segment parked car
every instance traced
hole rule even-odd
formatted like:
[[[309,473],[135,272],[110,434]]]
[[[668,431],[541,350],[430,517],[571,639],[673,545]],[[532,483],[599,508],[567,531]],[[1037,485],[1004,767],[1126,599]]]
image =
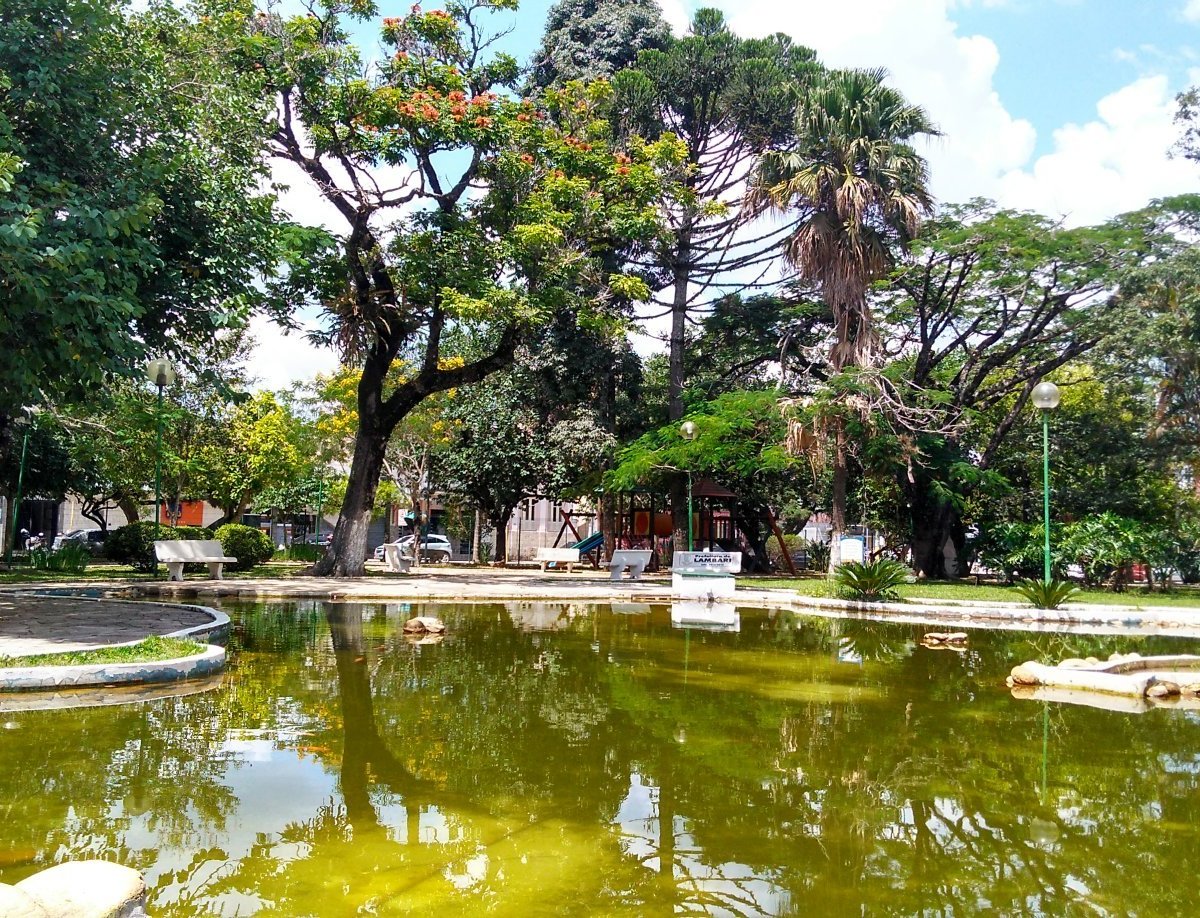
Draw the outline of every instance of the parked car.
[[[54,538],[52,545],[52,549],[57,551],[67,544],[72,543],[83,545],[93,554],[100,554],[103,550],[103,545],[107,535],[106,531],[98,529],[75,529],[59,535]]]
[[[449,540],[445,535],[430,533],[425,536],[421,542],[421,561],[440,563],[447,562],[451,559],[453,549]],[[408,536],[399,541],[401,556],[413,558],[413,548],[416,537]],[[374,559],[378,561],[384,561],[384,545],[379,545],[374,551]]]

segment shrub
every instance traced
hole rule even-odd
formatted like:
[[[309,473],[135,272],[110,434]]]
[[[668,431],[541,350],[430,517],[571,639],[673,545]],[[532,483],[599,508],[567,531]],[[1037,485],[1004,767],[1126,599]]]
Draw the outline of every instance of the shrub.
[[[316,545],[301,543],[293,543],[284,550],[276,553],[273,557],[277,557],[283,560],[314,563],[323,557],[324,551]]]
[[[232,556],[238,559],[235,564],[231,565],[232,569],[241,571],[248,570],[271,559],[275,552],[275,546],[267,534],[255,528],[240,524],[228,524],[216,529],[215,538],[219,540],[226,555]]]
[[[1078,592],[1077,588],[1068,582],[1055,579],[1048,580],[1034,579],[1025,579],[1018,582],[1015,590],[1038,609],[1056,609],[1066,602]]]
[[[54,572],[80,573],[84,571],[91,559],[91,554],[85,545],[74,542],[67,542],[61,549],[54,551],[42,548],[31,550],[29,555],[32,566],[36,569]]]
[[[850,562],[840,565],[833,576],[837,586],[838,594],[844,598],[860,601],[896,601],[899,597],[897,588],[908,580],[909,569],[895,559],[881,558],[875,561],[866,563]]]
[[[773,567],[778,568],[783,565],[783,559],[784,553],[781,549],[778,539],[772,534],[768,539],[766,545],[766,553]],[[783,536],[784,542],[788,555],[794,556],[804,548],[804,541],[799,535],[788,533]]]
[[[157,540],[165,540],[177,538],[176,531],[173,527],[163,525],[157,526],[153,521],[141,521],[120,527],[109,534],[105,542],[105,554],[110,560],[130,565],[135,571],[148,572],[155,570],[156,562],[153,543]]]
[[[831,547],[830,542],[811,540],[804,545],[808,555],[808,570],[827,572],[830,563]]]
[[[210,540],[214,538],[212,531],[204,527],[188,526],[179,526],[174,529],[174,534],[173,538],[183,540]]]

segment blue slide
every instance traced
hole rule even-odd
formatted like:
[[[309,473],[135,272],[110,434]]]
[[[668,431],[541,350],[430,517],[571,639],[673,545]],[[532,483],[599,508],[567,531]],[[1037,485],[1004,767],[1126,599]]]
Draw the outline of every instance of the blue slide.
[[[581,557],[591,551],[603,544],[603,533],[596,532],[575,543],[566,546],[564,547],[578,549]],[[557,562],[549,562],[546,568],[557,567]]]
[[[597,532],[586,537],[582,540],[566,547],[579,549],[581,555],[588,553],[603,544],[603,533]]]

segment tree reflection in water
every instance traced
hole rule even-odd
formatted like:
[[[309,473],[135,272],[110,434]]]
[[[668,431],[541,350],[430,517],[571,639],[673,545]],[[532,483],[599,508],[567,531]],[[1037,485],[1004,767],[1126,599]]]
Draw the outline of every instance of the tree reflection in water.
[[[1078,708],[1051,707],[1046,725],[1047,788],[1042,792],[1044,706],[1013,700],[1001,685],[1008,667],[1026,658],[1186,645],[979,632],[961,657],[918,647],[919,629],[742,610],[739,634],[672,630],[666,608],[627,616],[602,609],[477,606],[428,608],[297,604],[235,609],[234,670],[214,693],[107,709],[13,714],[4,735],[2,879],[10,882],[53,860],[102,855],[147,871],[156,915],[470,912],[600,914],[991,913],[1093,911],[1187,913],[1191,895],[1182,879],[1199,867],[1196,716],[1161,710],[1139,717]],[[424,611],[444,617],[451,628],[442,644],[413,645],[399,631],[403,619]]]

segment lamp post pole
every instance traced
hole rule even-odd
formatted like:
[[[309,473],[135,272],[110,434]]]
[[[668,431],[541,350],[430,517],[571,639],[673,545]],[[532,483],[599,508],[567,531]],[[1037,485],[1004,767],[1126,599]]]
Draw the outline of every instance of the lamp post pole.
[[[6,555],[6,565],[11,568],[13,544],[16,541],[19,509],[22,497],[23,479],[25,467],[29,434],[28,426],[23,434],[22,447],[20,457],[18,478],[11,513],[10,535]]]
[[[163,410],[164,389],[174,381],[175,377],[174,369],[170,361],[164,358],[156,358],[148,362],[146,369],[147,376],[157,389],[155,466],[155,538],[159,538],[161,523],[161,465]],[[158,571],[157,555],[154,557],[154,572]]]
[[[1043,381],[1033,388],[1032,403],[1041,411],[1043,431],[1043,514],[1044,544],[1044,580],[1048,582],[1051,578],[1050,513],[1050,483],[1049,444],[1049,413],[1059,405],[1061,395],[1058,388],[1053,382]]]
[[[691,470],[690,466],[685,470],[687,485],[687,514],[688,536],[688,552],[694,551],[693,510],[693,498]],[[682,438],[689,443],[695,439],[697,432],[696,424],[691,421],[685,421],[680,428]]]

